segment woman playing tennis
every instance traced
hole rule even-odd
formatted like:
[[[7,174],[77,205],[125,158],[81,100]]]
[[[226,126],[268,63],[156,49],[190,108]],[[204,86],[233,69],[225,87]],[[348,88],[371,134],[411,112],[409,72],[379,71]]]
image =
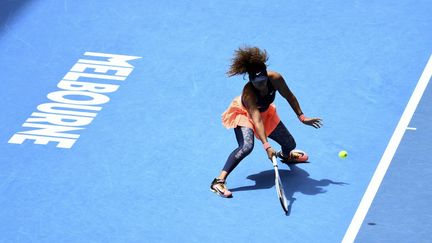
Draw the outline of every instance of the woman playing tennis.
[[[268,57],[267,52],[256,47],[246,47],[236,50],[229,70],[227,73],[229,77],[248,73],[249,81],[245,84],[241,96],[235,98],[227,109],[222,115],[222,119],[223,125],[227,128],[234,128],[235,135],[239,146],[230,154],[219,176],[213,180],[210,186],[212,191],[223,197],[232,197],[232,193],[227,188],[225,183],[228,176],[234,169],[246,156],[250,154],[254,146],[254,135],[261,141],[269,159],[276,154],[284,163],[293,162],[306,162],[309,156],[304,152],[299,150],[295,150],[296,143],[293,137],[280,119],[273,103],[277,90],[281,96],[285,98],[299,119],[304,124],[309,125],[315,128],[320,128],[322,125],[320,118],[308,118],[304,115],[296,98],[289,88],[281,75],[274,71],[267,70],[267,65]],[[281,151],[277,152],[270,146],[267,137],[271,138],[281,146]]]

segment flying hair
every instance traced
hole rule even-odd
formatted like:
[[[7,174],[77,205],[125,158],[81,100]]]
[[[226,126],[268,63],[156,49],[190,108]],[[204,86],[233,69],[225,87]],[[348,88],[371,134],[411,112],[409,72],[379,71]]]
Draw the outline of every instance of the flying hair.
[[[253,47],[245,46],[246,47],[241,47],[235,50],[234,57],[232,58],[232,62],[227,74],[229,77],[243,74],[247,73],[250,68],[254,66],[265,66],[265,64],[268,60],[268,55],[265,49],[262,50],[257,47]]]

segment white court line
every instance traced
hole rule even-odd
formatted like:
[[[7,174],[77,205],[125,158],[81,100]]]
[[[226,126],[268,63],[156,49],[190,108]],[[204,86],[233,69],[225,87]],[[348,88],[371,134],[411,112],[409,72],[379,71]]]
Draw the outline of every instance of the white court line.
[[[356,237],[373,200],[384,177],[389,166],[412,117],[432,75],[432,55],[431,55],[422,74],[410,99],[395,130],[385,151],[369,184],[364,195],[354,216],[348,228],[342,241],[342,243],[353,243]]]
[[[405,128],[408,130],[417,130],[417,128],[409,127]]]

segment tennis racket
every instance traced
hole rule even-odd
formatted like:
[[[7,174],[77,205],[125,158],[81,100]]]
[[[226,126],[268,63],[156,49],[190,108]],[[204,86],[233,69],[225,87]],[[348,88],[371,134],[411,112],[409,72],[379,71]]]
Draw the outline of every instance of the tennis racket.
[[[279,174],[277,161],[276,156],[272,156],[272,163],[274,168],[275,176],[275,181],[276,189],[282,208],[286,215],[288,212],[288,202],[286,198],[281,180]]]

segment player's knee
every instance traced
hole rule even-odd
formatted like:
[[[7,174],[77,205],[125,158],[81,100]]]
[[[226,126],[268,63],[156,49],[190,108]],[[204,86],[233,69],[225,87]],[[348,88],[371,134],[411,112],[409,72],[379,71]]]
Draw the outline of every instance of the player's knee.
[[[246,143],[241,146],[242,147],[241,150],[243,151],[244,155],[247,155],[251,153],[253,149],[254,145],[253,143]]]
[[[237,151],[234,156],[237,160],[241,160],[251,153],[253,149],[253,144],[246,143],[239,146],[236,150]]]

